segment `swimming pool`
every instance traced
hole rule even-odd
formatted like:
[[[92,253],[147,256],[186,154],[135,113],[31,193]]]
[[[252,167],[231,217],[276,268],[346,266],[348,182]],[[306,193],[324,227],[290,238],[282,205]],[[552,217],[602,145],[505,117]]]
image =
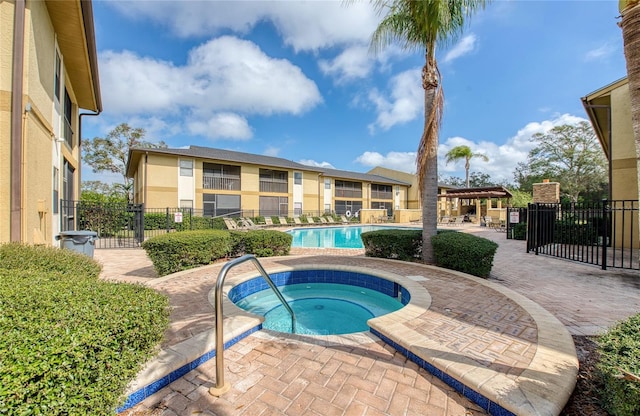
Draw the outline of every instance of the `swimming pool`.
[[[314,335],[332,335],[368,331],[367,320],[396,311],[409,303],[411,296],[406,288],[394,281],[368,273],[326,268],[328,269],[298,269],[270,274],[270,276],[294,311],[297,323],[295,333]],[[255,277],[234,286],[228,291],[228,297],[236,306],[266,318],[261,327],[281,332],[291,332],[291,318],[262,277]]]
[[[361,238],[361,233],[366,232],[387,229],[417,229],[409,227],[395,227],[385,226],[366,225],[362,226],[325,227],[299,228],[286,231],[293,236],[292,247],[317,248],[364,248]]]
[[[337,335],[370,330],[367,323],[369,319],[395,311],[403,307],[402,303],[396,299],[372,289],[344,284],[328,283],[304,283],[285,286],[281,289],[281,293],[295,313],[296,319],[296,329],[292,332],[291,323],[291,317],[272,290],[264,290],[239,300],[236,305],[248,311],[265,317],[263,328],[280,332],[315,335]]]

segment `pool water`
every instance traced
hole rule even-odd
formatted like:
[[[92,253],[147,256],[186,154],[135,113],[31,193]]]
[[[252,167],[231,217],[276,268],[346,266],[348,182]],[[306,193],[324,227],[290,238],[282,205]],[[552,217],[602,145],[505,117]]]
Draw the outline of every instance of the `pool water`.
[[[287,232],[293,236],[292,247],[319,248],[365,248],[360,237],[363,232],[375,231],[385,229],[416,229],[408,227],[394,227],[369,225],[371,226],[322,227],[304,228],[298,228]]]
[[[293,310],[296,317],[296,334],[320,335],[341,334],[368,331],[367,320],[379,316],[395,311],[403,307],[402,303],[396,299],[372,289],[342,284],[323,283],[290,284],[279,289]],[[236,305],[250,312],[265,316],[263,328],[281,332],[291,333],[291,316],[272,291],[268,289],[250,295],[236,302]]]

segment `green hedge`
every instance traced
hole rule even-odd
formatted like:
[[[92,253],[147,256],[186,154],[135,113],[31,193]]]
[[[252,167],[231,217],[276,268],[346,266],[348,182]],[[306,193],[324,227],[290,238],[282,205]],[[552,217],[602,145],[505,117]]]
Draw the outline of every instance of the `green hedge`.
[[[168,301],[166,297],[150,289],[137,285],[121,284],[99,280],[100,266],[87,256],[68,250],[12,244],[0,245],[0,373],[0,414],[45,415],[113,415],[117,407],[123,404],[125,389],[157,347],[168,324]]]
[[[173,212],[168,213],[170,214],[167,222],[167,212],[157,213],[144,213],[144,226],[145,230],[166,230],[168,225],[170,230],[200,230],[213,229],[222,230],[226,229],[223,219],[218,217],[217,218],[197,216],[190,215],[188,211],[183,213],[183,219],[182,223],[175,223]]]
[[[155,269],[160,276],[212,263],[216,260],[232,256],[239,256],[245,254],[253,254],[259,257],[287,255],[290,251],[292,239],[291,235],[283,232],[270,230],[231,231],[219,230],[201,230],[199,231],[187,231],[163,234],[146,240],[142,245],[152,261]]]
[[[407,230],[391,229],[389,230],[382,230],[366,232],[361,234],[366,256],[393,259],[397,259],[405,261],[414,261],[421,258],[422,248],[422,230]]]
[[[293,237],[290,234],[273,230],[255,230],[247,232],[239,231],[231,231],[234,244],[232,251],[234,256],[240,256],[246,254],[253,254],[258,257],[267,257],[288,255],[290,251]]]
[[[220,230],[200,230],[169,233],[150,238],[143,242],[142,246],[151,260],[157,273],[161,276],[211,263],[216,260],[225,257],[231,252],[232,242],[229,232]]]
[[[493,259],[498,246],[498,244],[487,239],[464,233],[454,232],[440,233],[432,238],[435,259],[438,266],[471,274],[477,276],[485,278],[489,276],[492,266]]]
[[[603,407],[612,415],[621,416],[632,416],[640,414],[640,382],[636,380],[630,380],[629,374],[636,377],[640,376],[640,313],[618,324],[598,339],[599,362],[597,368],[604,385],[600,392]]]

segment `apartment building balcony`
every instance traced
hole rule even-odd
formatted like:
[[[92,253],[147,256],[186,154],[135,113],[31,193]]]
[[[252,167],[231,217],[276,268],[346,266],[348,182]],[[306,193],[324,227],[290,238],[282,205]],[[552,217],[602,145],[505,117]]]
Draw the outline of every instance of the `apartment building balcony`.
[[[218,177],[204,175],[203,178],[203,189],[220,190],[233,190],[238,191],[241,189],[241,185],[240,178],[226,177]]]

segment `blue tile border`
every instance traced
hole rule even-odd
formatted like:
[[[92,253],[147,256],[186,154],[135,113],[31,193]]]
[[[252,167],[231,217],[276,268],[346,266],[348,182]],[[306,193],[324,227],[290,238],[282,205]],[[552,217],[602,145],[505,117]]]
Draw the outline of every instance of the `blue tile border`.
[[[410,292],[397,283],[387,279],[368,274],[342,270],[314,269],[312,270],[294,270],[270,274],[270,276],[276,286],[311,283],[330,283],[345,284],[362,287],[377,291],[386,295],[396,298],[401,294],[401,302],[406,306],[410,300]],[[262,277],[258,276],[249,280],[243,282],[235,286],[229,291],[228,298],[235,303],[240,300],[255,293],[270,288]]]
[[[370,332],[378,337],[384,342],[388,344],[410,360],[433,375],[440,379],[460,393],[465,397],[479,406],[493,416],[516,416],[515,414],[489,399],[480,393],[465,385],[428,362],[382,334],[371,327]]]
[[[357,272],[341,270],[321,269],[304,269],[269,274],[276,286],[305,283],[328,283],[347,284],[371,289],[395,298],[399,296],[403,305],[407,305],[411,297],[409,291],[399,284],[390,280],[373,275]],[[214,348],[199,357],[146,386],[130,394],[123,405],[115,411],[119,413],[129,409],[160,390],[217,355]],[[228,297],[234,303],[243,298],[252,294],[270,288],[262,277],[258,276],[234,286],[229,292]],[[252,333],[262,329],[261,324],[230,340],[223,345],[227,349]],[[407,355],[406,349],[402,354]],[[394,343],[388,342],[396,348]]]
[[[119,413],[129,409],[147,398],[202,364],[216,356],[216,352],[214,348],[192,361],[164,376],[160,379],[130,394],[123,405],[115,410]],[[224,344],[224,349],[227,349],[244,338],[257,331],[263,328],[261,324],[232,339]]]

